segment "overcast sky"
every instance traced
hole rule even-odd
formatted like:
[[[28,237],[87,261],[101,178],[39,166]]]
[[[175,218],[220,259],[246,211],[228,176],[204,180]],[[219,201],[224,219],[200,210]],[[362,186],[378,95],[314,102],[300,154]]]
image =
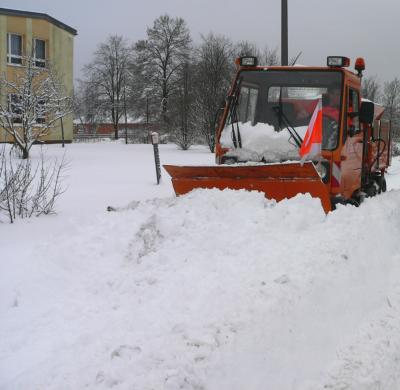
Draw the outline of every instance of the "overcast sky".
[[[46,13],[78,30],[75,40],[74,78],[81,76],[81,68],[91,60],[92,54],[98,44],[103,41],[111,34],[123,35],[132,42],[146,37],[146,29],[159,16],[166,13],[184,18],[188,25],[194,42],[200,42],[200,34],[206,34],[210,31],[227,36],[234,41],[247,40],[254,42],[261,48],[267,45],[271,48],[280,45],[280,0],[232,0],[228,1],[210,0],[115,0],[106,2],[90,0],[0,0],[0,7]],[[400,0],[289,0],[289,58],[302,51],[299,63],[306,65],[325,65],[327,55],[342,55],[350,57],[353,65],[356,57],[363,56],[366,62],[366,75],[377,75],[381,82],[400,76]]]

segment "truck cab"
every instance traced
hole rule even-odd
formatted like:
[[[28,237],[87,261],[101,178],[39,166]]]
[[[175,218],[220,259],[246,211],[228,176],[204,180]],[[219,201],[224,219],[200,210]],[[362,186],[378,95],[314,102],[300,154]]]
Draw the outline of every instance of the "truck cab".
[[[365,66],[362,58],[356,61],[356,74],[347,69],[350,63],[347,57],[328,57],[327,67],[305,67],[301,66],[269,67],[257,66],[255,57],[243,57],[237,60],[238,68],[216,136],[216,160],[218,164],[257,163],[282,163],[300,160],[299,149],[303,142],[309,123],[318,103],[322,104],[322,138],[320,154],[314,163],[329,191],[333,203],[344,202],[359,202],[361,197],[385,190],[384,172],[389,163],[390,129],[385,125],[386,132],[381,131],[382,125],[373,102],[362,101],[361,92],[361,76]],[[374,160],[381,162],[374,166]]]
[[[215,153],[217,166],[183,166],[163,165],[171,177],[175,192],[179,196],[197,188],[240,189],[263,192],[267,198],[278,201],[296,196],[300,193],[307,193],[321,201],[321,205],[327,214],[340,203],[358,205],[366,196],[373,196],[386,190],[385,171],[390,164],[391,148],[391,138],[390,123],[382,120],[383,107],[361,98],[361,78],[365,65],[363,59],[357,59],[354,73],[347,69],[351,61],[345,57],[328,57],[327,67],[281,66],[268,67],[258,66],[256,57],[242,57],[237,60],[237,71],[227,98],[217,131]]]

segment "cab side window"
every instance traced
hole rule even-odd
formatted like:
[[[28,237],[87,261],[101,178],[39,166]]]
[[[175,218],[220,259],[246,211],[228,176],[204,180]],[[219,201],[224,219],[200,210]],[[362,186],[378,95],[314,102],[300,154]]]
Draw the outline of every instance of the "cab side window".
[[[258,89],[246,86],[242,86],[240,94],[239,103],[239,121],[243,123],[250,122],[253,126],[255,122],[255,113],[258,95]]]
[[[350,130],[350,126],[352,126],[352,129],[353,133],[358,133],[360,130],[359,116],[353,116],[350,114],[355,113],[359,113],[359,94],[356,90],[349,88],[348,99],[347,109],[348,117],[347,121],[348,125],[348,130]]]

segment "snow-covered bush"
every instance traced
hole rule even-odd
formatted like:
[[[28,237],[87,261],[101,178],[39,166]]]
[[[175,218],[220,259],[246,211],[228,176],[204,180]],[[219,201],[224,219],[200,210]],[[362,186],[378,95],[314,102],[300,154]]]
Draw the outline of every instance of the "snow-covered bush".
[[[63,173],[66,167],[64,157],[60,162],[56,160],[52,163],[47,162],[42,153],[39,160],[35,166],[29,159],[25,160],[15,160],[11,153],[7,153],[4,146],[0,154],[0,223],[7,219],[12,224],[16,218],[26,218],[54,213],[54,208],[56,200],[65,190],[62,183]]]

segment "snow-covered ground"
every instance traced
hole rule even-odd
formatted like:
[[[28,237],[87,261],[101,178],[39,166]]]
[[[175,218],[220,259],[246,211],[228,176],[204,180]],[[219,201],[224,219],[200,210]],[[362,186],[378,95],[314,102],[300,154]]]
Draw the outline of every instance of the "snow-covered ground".
[[[160,186],[155,185],[155,173],[151,146],[108,143],[67,145],[70,166],[65,182],[70,186],[58,203],[58,215],[19,221],[14,224],[0,224],[0,389],[104,389],[157,390],[360,389],[400,389],[400,160],[395,158],[388,177],[389,192],[366,202],[359,208],[344,206],[326,216],[317,200],[305,194],[279,203],[267,200],[259,192],[200,190],[176,199],[166,173]],[[172,145],[160,145],[162,163],[213,164],[214,156],[201,146],[182,153]],[[62,149],[57,145],[47,146],[47,156],[62,156]],[[106,212],[107,205],[119,207],[117,212]]]

